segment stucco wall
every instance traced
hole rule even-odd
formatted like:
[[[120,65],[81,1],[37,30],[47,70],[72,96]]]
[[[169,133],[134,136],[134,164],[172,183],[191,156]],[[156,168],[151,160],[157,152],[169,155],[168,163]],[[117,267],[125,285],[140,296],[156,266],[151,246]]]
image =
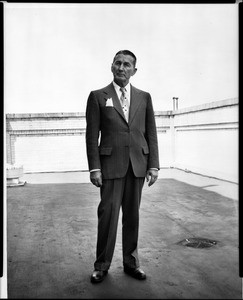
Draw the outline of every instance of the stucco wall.
[[[207,105],[195,107],[194,109],[180,110],[176,111],[174,115],[175,147],[175,155],[173,161],[173,166],[179,168],[186,169],[194,172],[228,180],[238,182],[238,103],[237,99],[230,99],[224,101],[214,102]]]

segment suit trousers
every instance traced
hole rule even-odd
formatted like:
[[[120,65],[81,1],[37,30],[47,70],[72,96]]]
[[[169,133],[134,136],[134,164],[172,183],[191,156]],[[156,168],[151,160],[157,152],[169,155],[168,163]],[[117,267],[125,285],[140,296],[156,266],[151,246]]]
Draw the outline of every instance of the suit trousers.
[[[95,269],[105,271],[109,269],[112,259],[115,247],[117,232],[120,208],[122,208],[122,241],[123,265],[134,268],[139,266],[138,251],[137,247],[138,243],[139,223],[139,210],[143,185],[145,178],[143,177],[135,177],[131,163],[130,163],[125,177],[116,179],[104,179],[100,191],[101,199],[97,210],[98,218],[98,231],[97,236],[96,259],[94,265]]]

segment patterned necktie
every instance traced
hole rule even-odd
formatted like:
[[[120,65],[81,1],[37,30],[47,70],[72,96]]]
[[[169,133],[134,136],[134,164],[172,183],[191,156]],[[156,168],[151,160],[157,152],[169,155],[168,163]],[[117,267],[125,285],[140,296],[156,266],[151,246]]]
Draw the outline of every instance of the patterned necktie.
[[[129,110],[129,103],[125,93],[126,91],[127,90],[123,87],[121,87],[120,90],[122,93],[120,99],[123,111],[127,122],[128,122]]]

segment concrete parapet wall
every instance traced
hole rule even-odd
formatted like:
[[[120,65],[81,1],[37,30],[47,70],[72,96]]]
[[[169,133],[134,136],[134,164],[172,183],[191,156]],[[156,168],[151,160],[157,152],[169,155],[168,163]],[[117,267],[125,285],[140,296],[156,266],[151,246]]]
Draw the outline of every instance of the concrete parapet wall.
[[[197,173],[231,181],[238,182],[238,99],[228,99],[224,101],[215,102],[183,110],[179,110],[174,113],[174,147],[175,151],[172,166]]]
[[[25,173],[36,172],[78,171],[81,170],[87,170],[85,143],[85,129],[86,123],[84,113],[46,113],[41,114],[11,114],[7,115],[6,123],[7,133],[7,163],[14,163],[21,162],[24,167]]]
[[[159,144],[160,167],[174,167],[215,177],[236,182],[238,181],[238,99],[234,98],[173,111],[156,111],[155,113]],[[7,163],[13,164],[15,163],[23,165],[25,173],[42,172],[88,171],[86,155],[85,134],[86,121],[84,112],[78,113],[49,113],[27,114],[6,114],[6,148]]]

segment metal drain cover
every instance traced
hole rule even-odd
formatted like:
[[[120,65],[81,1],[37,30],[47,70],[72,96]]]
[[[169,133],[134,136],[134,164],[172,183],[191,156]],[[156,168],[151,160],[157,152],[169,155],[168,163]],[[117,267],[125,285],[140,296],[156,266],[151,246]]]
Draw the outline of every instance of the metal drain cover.
[[[195,248],[208,248],[216,245],[217,243],[217,241],[212,240],[204,238],[188,238],[179,242],[178,244],[180,244],[184,246]]]

